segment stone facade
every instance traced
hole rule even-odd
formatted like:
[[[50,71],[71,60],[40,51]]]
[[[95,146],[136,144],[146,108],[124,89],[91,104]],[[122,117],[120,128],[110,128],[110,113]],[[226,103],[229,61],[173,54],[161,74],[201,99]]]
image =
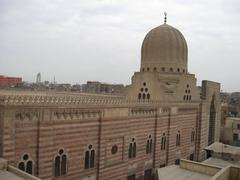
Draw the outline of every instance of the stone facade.
[[[221,134],[220,138],[221,142],[235,146],[240,146],[240,118],[232,117],[227,117],[225,123],[225,127],[224,125],[221,129]]]
[[[187,72],[187,45],[181,33],[171,26],[165,24],[156,31],[150,31],[149,38],[143,44],[142,54],[144,58],[140,72],[136,72],[132,78],[132,83],[127,88],[127,95],[108,95],[76,93],[26,92],[0,91],[0,134],[1,144],[0,155],[9,160],[12,165],[19,167],[21,162],[25,161],[33,163],[29,169],[33,174],[43,179],[84,179],[88,180],[99,179],[137,179],[150,178],[157,168],[178,163],[180,158],[191,159],[201,162],[206,157],[204,149],[210,142],[219,140],[220,112],[220,84],[209,81],[203,81],[201,90],[196,85],[196,79],[194,75]],[[155,48],[158,52],[158,45],[155,41],[151,45],[151,40],[165,31],[169,31],[169,39],[165,39],[161,46],[167,45],[168,53],[158,58],[158,53],[152,56],[143,53],[154,53]],[[179,58],[179,67],[185,70],[178,70],[178,59],[170,62],[172,58]],[[148,46],[154,49],[149,51]]]

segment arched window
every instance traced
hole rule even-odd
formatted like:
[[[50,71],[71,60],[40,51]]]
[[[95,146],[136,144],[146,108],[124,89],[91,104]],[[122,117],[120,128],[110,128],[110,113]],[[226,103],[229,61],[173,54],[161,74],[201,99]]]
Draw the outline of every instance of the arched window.
[[[26,165],[26,172],[30,174],[34,173],[33,172],[33,162],[32,161],[28,161]]]
[[[148,101],[150,99],[150,95],[149,90],[146,86],[146,82],[143,82],[143,86],[144,87],[140,88],[140,93],[139,91],[137,98],[138,96],[138,100],[141,100],[142,98],[143,101],[147,99]]]
[[[138,98],[140,101],[141,97],[141,93],[138,94]]]
[[[147,71],[151,70],[149,69],[151,68],[147,67]]]
[[[129,145],[128,158],[132,158],[133,144],[131,142]]]
[[[161,69],[164,73],[165,69],[163,66]]]
[[[150,98],[150,94],[148,92],[147,97],[148,101]]]
[[[166,136],[164,132],[161,139],[161,150],[165,150],[166,148]]]
[[[18,168],[21,170],[33,175],[33,160],[31,160],[28,154],[24,154],[21,159],[21,160],[18,164]]]
[[[149,150],[151,154],[152,151],[152,137],[150,140],[150,149]]]
[[[189,84],[186,85],[186,86],[184,98],[183,99],[185,100],[189,100],[190,102],[191,98],[191,93],[190,95],[191,91],[189,88],[190,88]]]
[[[180,146],[180,131],[178,131],[176,137],[176,146]]]
[[[62,156],[61,165],[61,174],[64,175],[68,172],[65,171],[67,170],[67,165],[66,167],[67,163],[67,157],[64,153]]]
[[[54,165],[55,171],[55,177],[61,176],[60,175],[60,156],[56,156],[55,159]]]
[[[132,143],[131,141],[129,145],[128,158],[132,158],[136,157],[136,143],[134,138],[132,138]]]
[[[94,168],[95,152],[95,150],[91,150],[90,159],[90,168]]]
[[[215,136],[215,125],[216,111],[214,101],[215,103],[215,94],[214,96],[213,94],[211,103],[210,108],[209,120],[208,135],[208,145],[212,144],[214,142]]]
[[[18,168],[23,171],[25,171],[25,166],[24,162],[20,162],[18,165]]]
[[[67,171],[67,157],[63,149],[61,149],[57,152],[59,153],[55,156],[54,163],[54,173],[55,177],[66,175]]]
[[[194,129],[192,129],[191,136],[191,142],[194,142],[195,140],[195,133]]]
[[[149,135],[146,145],[146,154],[148,154],[152,152],[152,139],[151,135]]]
[[[157,68],[155,66],[153,70],[156,71],[157,71]]]
[[[143,93],[143,99],[147,98],[146,97],[145,93]]]
[[[134,142],[133,145],[133,157],[136,157],[136,142]]]
[[[173,72],[173,68],[170,68],[170,72]]]
[[[89,144],[88,149],[85,153],[85,161],[84,166],[85,164],[85,169],[94,168],[95,164],[95,150],[94,150],[92,145],[90,145]]]
[[[149,148],[150,144],[149,140],[147,140],[146,149],[146,154],[150,153],[149,152]]]

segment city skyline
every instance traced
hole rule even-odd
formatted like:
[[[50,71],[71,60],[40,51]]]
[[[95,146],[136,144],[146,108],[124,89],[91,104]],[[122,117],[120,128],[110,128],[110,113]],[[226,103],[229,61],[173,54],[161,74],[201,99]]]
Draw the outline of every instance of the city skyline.
[[[102,81],[100,82],[130,84],[131,78],[134,72],[139,71],[140,67],[141,44],[148,30],[164,22],[164,10],[168,13],[168,24],[178,28],[183,34],[187,40],[189,56],[189,73],[194,72],[198,81],[198,86],[202,79],[210,79],[221,83],[223,91],[231,92],[240,91],[240,87],[236,82],[240,79],[240,75],[238,71],[240,64],[237,60],[239,59],[238,48],[240,44],[240,26],[237,22],[239,21],[239,2],[235,0],[227,1],[208,1],[194,2],[178,0],[171,2],[152,1],[151,5],[143,1],[132,2],[122,1],[79,1],[66,2],[62,1],[20,1],[14,0],[10,1],[1,1],[0,30],[0,47],[0,71],[2,75],[23,77],[23,80],[35,82],[37,73],[41,71],[42,79],[52,81],[54,76],[59,83],[78,83],[82,84],[88,81]]]

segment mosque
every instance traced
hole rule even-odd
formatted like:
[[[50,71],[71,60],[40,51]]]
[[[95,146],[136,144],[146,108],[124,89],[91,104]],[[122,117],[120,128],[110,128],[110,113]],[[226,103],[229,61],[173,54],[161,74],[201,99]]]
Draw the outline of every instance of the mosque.
[[[220,83],[204,80],[201,87],[196,86],[196,76],[188,72],[188,49],[186,40],[179,30],[167,24],[166,17],[164,23],[148,32],[142,44],[141,55],[141,66],[139,71],[135,72],[127,89],[127,95],[110,95],[63,92],[48,92],[12,91],[0,90],[0,156],[8,160],[11,165],[45,180],[55,179],[106,180],[151,180],[158,168],[178,163],[181,158],[197,161],[203,161],[208,157],[203,148],[219,140],[220,122]]]

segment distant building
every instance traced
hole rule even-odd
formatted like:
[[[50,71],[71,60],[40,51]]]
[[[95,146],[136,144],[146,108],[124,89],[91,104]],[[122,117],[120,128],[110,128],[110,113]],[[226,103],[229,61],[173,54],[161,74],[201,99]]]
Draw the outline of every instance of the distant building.
[[[222,102],[221,105],[221,127],[224,127],[225,126],[227,117],[229,117],[229,113],[228,104],[226,102]]]
[[[225,126],[224,125],[221,129],[220,141],[226,144],[237,146],[240,146],[240,118],[234,117],[229,117],[225,119],[227,120],[226,121]]]
[[[227,107],[229,116],[234,117],[240,117],[240,92],[235,92],[231,93],[221,93],[221,101],[224,107],[222,108],[226,108],[227,105]]]
[[[96,81],[87,81],[87,83],[83,85],[83,92],[90,93],[105,93],[120,94],[124,94],[125,89],[124,85],[120,84],[111,84],[103,83]]]
[[[22,78],[20,77],[9,77],[0,75],[0,87],[13,87],[21,83],[22,82]]]
[[[71,91],[76,91],[81,92],[82,90],[82,86],[79,84],[75,84],[71,86]]]
[[[41,83],[41,74],[40,71],[37,75],[36,80],[36,82],[37,84]]]
[[[55,89],[59,91],[70,91],[71,89],[71,84],[65,83],[61,83],[63,84],[59,84],[55,85]]]

